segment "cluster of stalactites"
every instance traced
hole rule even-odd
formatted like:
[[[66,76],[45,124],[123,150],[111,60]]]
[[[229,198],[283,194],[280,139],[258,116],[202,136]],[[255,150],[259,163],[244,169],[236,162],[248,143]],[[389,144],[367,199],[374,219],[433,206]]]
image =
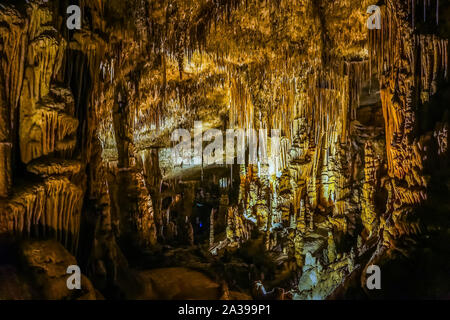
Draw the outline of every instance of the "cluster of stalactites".
[[[433,35],[412,34],[414,26],[407,22],[399,12],[399,4],[395,4],[389,1],[386,6],[382,6],[381,23],[381,29],[368,30],[368,35],[369,61],[371,65],[370,70],[376,69],[379,76],[388,71],[400,63],[402,58],[406,57],[411,67],[411,73],[415,74],[415,61],[420,60],[421,64],[421,78],[428,76],[424,72],[424,70],[431,71],[425,67],[431,63],[434,65],[432,71],[428,74],[436,76],[438,72],[442,72],[442,76],[447,77],[448,73],[448,40],[439,38]],[[432,1],[428,0],[411,0],[408,4],[409,14],[414,16],[414,3],[421,2],[426,9]],[[427,57],[431,50],[432,56]],[[406,36],[409,40],[405,41]]]
[[[16,194],[0,215],[0,219],[1,233],[10,233],[23,236],[44,237],[53,237],[64,244],[68,248],[75,252],[78,244],[78,239],[83,192],[80,188],[71,183],[67,178],[61,177],[51,177],[42,184],[35,186],[30,189]]]
[[[323,71],[315,73],[309,77],[308,82],[306,100],[304,107],[301,111],[301,116],[312,122],[308,127],[312,130],[314,142],[317,145],[321,143],[322,133],[325,134],[325,142],[328,146],[332,143],[338,142],[345,143],[348,137],[351,121],[356,120],[356,110],[359,105],[360,95],[363,84],[368,78],[368,74],[367,61],[359,61],[355,62],[344,62],[338,66],[337,70],[324,72]]]
[[[348,182],[339,165],[342,161],[349,161],[341,153],[340,145],[347,145],[350,137],[352,122],[356,120],[356,111],[360,103],[360,97],[362,89],[369,79],[368,60],[336,63],[333,68],[322,69],[307,76],[302,84],[303,90],[292,86],[278,86],[285,90],[280,92],[285,95],[281,101],[285,101],[290,111],[284,114],[284,120],[288,119],[288,128],[284,127],[278,122],[284,133],[283,141],[290,141],[282,149],[281,156],[283,164],[282,169],[289,168],[282,176],[289,174],[291,178],[292,184],[288,182],[281,190],[285,197],[291,199],[295,216],[303,209],[303,218],[308,217],[304,222],[311,230],[313,226],[312,211],[325,201],[328,205],[343,197],[346,192],[344,186]],[[249,87],[235,80],[231,85],[232,95],[231,114],[235,117],[236,121],[242,125],[252,126],[257,120],[257,109],[252,102]],[[268,114],[268,122],[276,118],[276,111]],[[285,213],[289,211],[289,206],[285,206]],[[338,211],[343,214],[343,207]]]
[[[425,22],[432,20],[438,26],[440,22],[440,16],[439,12],[440,6],[440,0],[408,0],[407,4],[408,6],[408,12],[411,18],[411,24],[413,28],[416,26],[418,20],[420,19]]]
[[[437,92],[438,83],[448,78],[448,40],[433,35],[413,34],[410,25],[399,12],[398,4],[388,2],[388,6],[383,8],[383,20],[381,30],[375,30],[369,31],[369,47],[371,55],[370,61],[375,63],[381,86],[381,97],[386,127],[386,143],[389,169],[391,175],[403,179],[412,168],[423,169],[422,158],[424,146],[418,143],[412,145],[405,140],[408,134],[412,133],[417,124],[415,112],[418,106],[413,104],[428,102],[431,96]],[[419,99],[413,98],[416,94]],[[416,66],[421,69],[416,71]],[[419,180],[419,185],[424,185]]]
[[[2,46],[0,58],[2,78],[1,88],[4,94],[2,115],[6,113],[8,120],[6,131],[10,131],[10,142],[6,143],[7,148],[0,148],[0,158],[7,166],[0,165],[2,170],[12,170],[12,145],[19,152],[22,158],[14,160],[28,164],[27,170],[41,176],[43,182],[27,181],[17,187],[7,200],[3,202],[0,211],[0,233],[12,233],[18,236],[55,237],[74,252],[77,246],[83,195],[83,190],[62,175],[81,171],[79,163],[71,161],[65,162],[65,158],[70,158],[75,147],[78,121],[74,116],[74,99],[70,91],[54,84],[60,73],[65,54],[66,42],[53,26],[53,13],[50,6],[38,1],[30,1],[21,13],[12,6],[1,6],[0,15],[0,40]],[[6,176],[11,181],[12,171]],[[19,128],[14,128],[16,123],[20,123]],[[3,147],[3,137],[0,143]],[[14,139],[13,134],[19,135]]]

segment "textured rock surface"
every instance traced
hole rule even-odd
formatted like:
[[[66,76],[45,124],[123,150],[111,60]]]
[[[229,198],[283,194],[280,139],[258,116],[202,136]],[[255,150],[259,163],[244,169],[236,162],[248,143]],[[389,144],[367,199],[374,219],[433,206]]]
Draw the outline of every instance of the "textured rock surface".
[[[42,299],[59,300],[75,299],[92,300],[96,300],[96,292],[89,279],[82,275],[81,280],[81,290],[76,290],[72,291],[67,288],[67,267],[70,265],[77,265],[77,261],[63,246],[56,242],[48,241],[34,241],[23,244],[21,252],[25,267],[29,272],[31,276],[36,282],[39,293]]]
[[[382,30],[367,30],[369,0],[242,1],[238,0],[165,0],[81,1],[82,30],[68,31],[60,12],[66,12],[66,2],[32,0],[0,5],[0,242],[30,240],[23,252],[27,266],[47,270],[41,276],[31,271],[45,298],[96,298],[90,283],[84,296],[72,296],[62,288],[63,264],[76,261],[106,298],[187,298],[186,291],[195,290],[193,297],[236,298],[238,290],[247,298],[256,281],[271,290],[268,296],[307,299],[383,297],[365,290],[364,273],[369,264],[378,263],[394,274],[423,260],[427,269],[448,270],[448,230],[449,226],[448,109],[448,73],[449,3],[422,1],[427,18],[407,0],[388,0],[381,3]],[[172,160],[174,142],[169,138],[176,127],[198,136],[193,121],[201,121],[204,129],[267,129],[270,160],[251,163],[248,148],[242,165],[177,164]],[[437,277],[450,279],[447,271],[429,272],[430,287],[409,288],[407,277],[392,282],[384,297],[442,297],[450,285],[436,281]],[[0,278],[11,291],[11,298],[28,298],[36,296],[34,285],[28,288],[19,268],[10,262],[0,266]],[[273,129],[280,130],[280,153],[272,151]],[[212,277],[186,269],[167,269],[168,267],[195,267]],[[190,282],[168,286],[184,275]],[[41,254],[30,251],[36,245]],[[49,238],[59,242],[39,242]],[[200,289],[200,282],[211,285]],[[227,280],[219,285],[217,278]]]
[[[220,299],[223,293],[219,284],[213,282],[201,273],[182,268],[168,268],[166,269],[156,269],[149,271],[145,271],[140,274],[143,281],[149,285],[142,298],[145,299],[182,300],[192,299],[211,300],[215,300]]]

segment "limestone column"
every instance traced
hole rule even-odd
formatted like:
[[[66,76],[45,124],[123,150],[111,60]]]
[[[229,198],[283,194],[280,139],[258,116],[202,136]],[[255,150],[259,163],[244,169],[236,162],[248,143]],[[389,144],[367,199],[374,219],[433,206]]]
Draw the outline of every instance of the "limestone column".
[[[11,159],[11,153],[12,145],[9,140],[10,135],[9,124],[9,111],[8,104],[4,96],[4,84],[0,76],[0,197],[7,197],[10,191],[11,186],[12,182]]]

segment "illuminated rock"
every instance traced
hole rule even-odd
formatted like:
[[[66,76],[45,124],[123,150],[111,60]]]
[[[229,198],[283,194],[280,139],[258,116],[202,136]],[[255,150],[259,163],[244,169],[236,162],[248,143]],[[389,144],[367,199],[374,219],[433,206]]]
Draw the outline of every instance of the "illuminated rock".
[[[427,238],[430,231],[441,234],[446,224],[432,215],[448,209],[439,192],[448,193],[448,111],[448,38],[445,21],[448,4],[423,3],[425,12],[434,18],[424,19],[409,1],[386,1],[381,4],[382,30],[367,30],[367,1],[239,1],[110,1],[98,0],[79,3],[83,14],[82,29],[68,32],[63,18],[57,15],[66,10],[64,2],[51,4],[32,0],[20,6],[0,5],[0,234],[13,241],[26,237],[34,241],[44,237],[55,238],[90,268],[89,277],[113,298],[138,296],[135,292],[129,296],[122,276],[133,284],[125,255],[151,268],[161,249],[195,251],[202,258],[192,264],[212,271],[210,258],[232,271],[231,282],[237,279],[269,281],[284,283],[302,299],[324,299],[347,287],[364,268],[355,262],[389,261],[397,250],[407,256],[414,250],[406,246]],[[181,128],[192,134],[196,120],[204,123],[204,129],[278,130],[280,146],[268,163],[249,163],[251,149],[245,151],[244,163],[213,166],[174,162],[171,132]],[[207,234],[208,250],[199,241],[202,231]],[[216,295],[231,298],[233,293],[225,291]],[[268,142],[277,141],[276,134],[269,134]],[[438,202],[438,211],[427,207]],[[257,260],[257,266],[248,265],[249,260]]]

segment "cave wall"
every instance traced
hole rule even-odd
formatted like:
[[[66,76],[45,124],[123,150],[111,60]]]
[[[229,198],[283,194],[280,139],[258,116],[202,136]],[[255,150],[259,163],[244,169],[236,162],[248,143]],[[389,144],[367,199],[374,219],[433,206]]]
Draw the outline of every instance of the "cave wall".
[[[448,84],[448,3],[440,3],[440,24],[436,24],[435,3],[427,7],[428,21],[410,1],[385,1],[381,4],[382,30],[366,29],[368,1],[224,1],[79,1],[83,17],[82,30],[68,31],[61,16],[69,1],[43,3],[37,0],[0,7],[0,235],[10,238],[54,238],[75,255],[99,289],[117,287],[128,265],[122,251],[130,258],[162,244],[194,245],[194,201],[211,205],[210,250],[215,254],[236,250],[260,236],[263,248],[299,277],[293,292],[301,299],[325,299],[337,289],[345,291],[346,279],[363,273],[368,264],[395,261],[397,252],[410,253],[409,243],[416,242],[438,229],[432,218],[422,217],[433,199],[431,181],[448,170]],[[214,176],[205,168],[179,168],[170,163],[171,149],[170,133],[177,128],[193,129],[195,121],[203,121],[205,128],[280,129],[282,137],[280,153],[269,163],[226,166]],[[204,197],[198,190],[229,176],[228,185],[212,197]]]

